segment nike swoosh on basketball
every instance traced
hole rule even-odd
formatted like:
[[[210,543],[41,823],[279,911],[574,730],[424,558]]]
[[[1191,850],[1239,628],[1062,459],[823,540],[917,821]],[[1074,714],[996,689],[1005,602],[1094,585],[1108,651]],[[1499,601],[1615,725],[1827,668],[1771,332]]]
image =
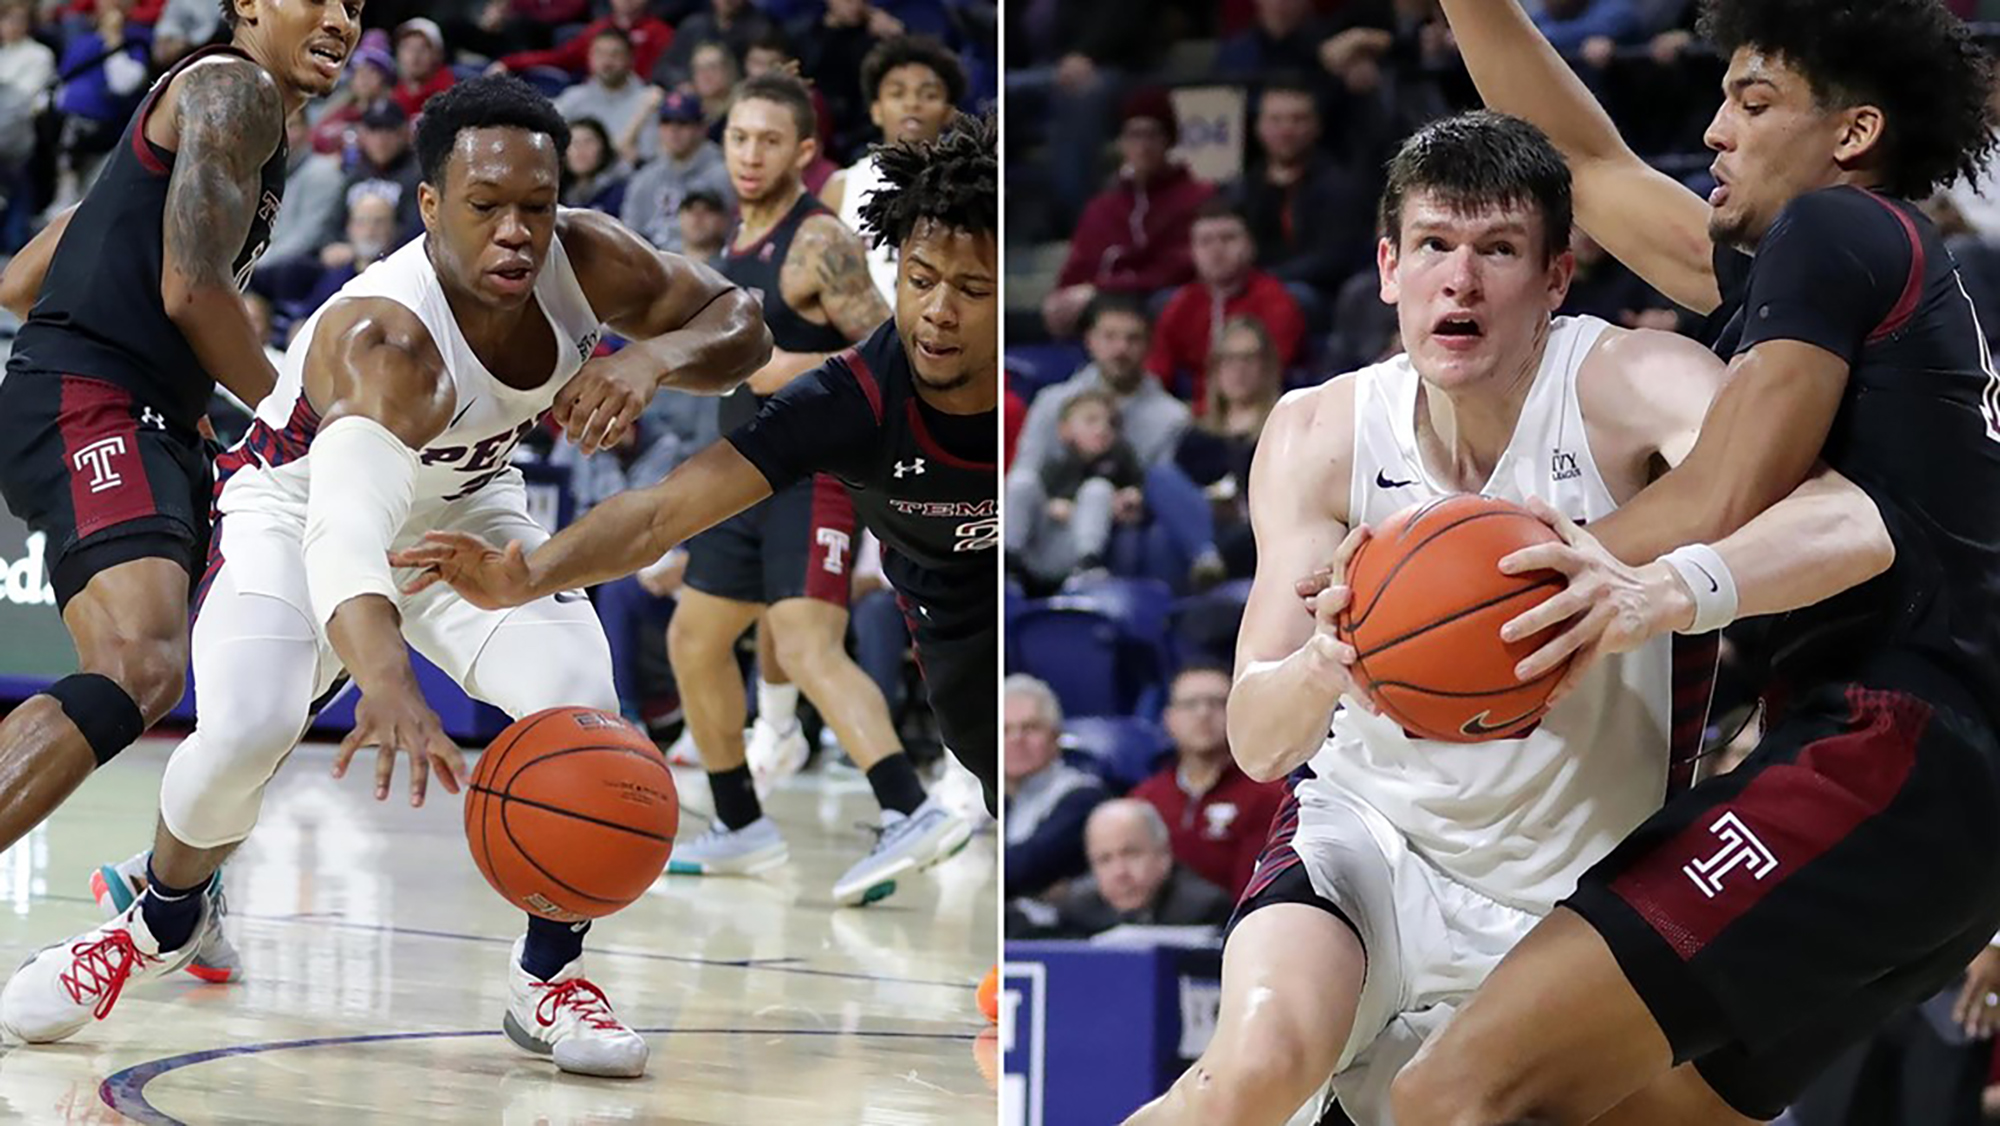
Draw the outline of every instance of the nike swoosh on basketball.
[[[1473,737],[1489,735],[1513,729],[1524,721],[1533,717],[1541,710],[1537,708],[1498,723],[1487,723],[1491,711],[1483,711],[1465,721],[1461,728],[1461,733]]]
[[[1410,486],[1415,483],[1414,479],[1403,481],[1398,481],[1388,478],[1386,471],[1378,469],[1376,480],[1377,486],[1384,489],[1392,489]]]

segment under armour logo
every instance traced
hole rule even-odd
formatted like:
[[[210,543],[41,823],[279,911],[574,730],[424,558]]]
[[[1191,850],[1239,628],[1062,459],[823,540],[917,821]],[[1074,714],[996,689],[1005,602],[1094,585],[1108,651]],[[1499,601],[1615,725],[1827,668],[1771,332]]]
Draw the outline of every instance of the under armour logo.
[[[1722,842],[1722,847],[1708,858],[1693,860],[1682,869],[1706,897],[1713,898],[1722,890],[1722,879],[1729,872],[1740,867],[1747,869],[1754,879],[1761,881],[1778,865],[1777,857],[1731,812],[1724,812],[1709,828]]]
[[[75,470],[80,473],[87,471],[90,475],[89,490],[93,494],[117,487],[123,483],[122,476],[111,467],[112,459],[127,454],[126,440],[121,436],[112,436],[94,442],[76,451],[72,459]]]
[[[898,461],[894,466],[894,477],[900,479],[904,477],[906,473],[917,476],[923,475],[925,471],[925,458],[919,457],[908,463]]]
[[[1557,450],[1552,452],[1552,482],[1559,482],[1580,477],[1581,471],[1575,453]]]
[[[157,429],[165,429],[165,418],[151,407],[144,407],[141,412],[140,421],[142,425]]]
[[[816,542],[828,549],[822,565],[827,572],[838,575],[844,573],[845,565],[845,558],[850,546],[850,537],[848,533],[832,528],[820,528],[816,534]]]

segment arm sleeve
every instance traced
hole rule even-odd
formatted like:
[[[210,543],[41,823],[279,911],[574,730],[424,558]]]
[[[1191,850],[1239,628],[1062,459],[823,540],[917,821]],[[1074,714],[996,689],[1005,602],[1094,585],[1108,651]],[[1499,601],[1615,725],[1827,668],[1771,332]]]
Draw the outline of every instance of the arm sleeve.
[[[1027,840],[1007,846],[1005,858],[1005,893],[1008,898],[1039,893],[1058,880],[1081,873],[1087,866],[1083,842],[1085,823],[1091,813],[1107,796],[1102,789],[1094,786],[1076,790],[1062,798],[1039,827]]]
[[[1859,189],[1837,188],[1806,194],[1786,207],[1758,247],[1744,308],[1744,332],[1737,346],[1738,354],[1768,340],[1794,340],[1816,345],[1853,363],[1871,333],[1882,325],[1914,282],[1921,283],[1921,262],[1913,251],[1914,227],[1891,205]]]
[[[795,379],[767,401],[756,417],[725,438],[764,475],[774,493],[819,470],[852,473],[857,456],[872,448],[881,429],[874,410],[843,354]]]

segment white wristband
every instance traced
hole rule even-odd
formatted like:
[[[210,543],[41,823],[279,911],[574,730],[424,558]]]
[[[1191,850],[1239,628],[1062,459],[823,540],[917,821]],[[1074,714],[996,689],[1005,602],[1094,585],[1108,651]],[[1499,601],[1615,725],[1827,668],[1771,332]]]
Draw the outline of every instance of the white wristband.
[[[1695,606],[1694,622],[1679,633],[1702,634],[1723,628],[1735,620],[1738,607],[1738,594],[1732,574],[1718,552],[1707,544],[1692,544],[1678,548],[1659,559],[1673,569],[1691,592]]]
[[[397,437],[371,418],[346,414],[318,431],[309,449],[311,478],[303,543],[308,591],[317,623],[324,625],[345,600],[372,593],[396,602],[399,594],[387,561],[387,552],[408,516],[413,501],[418,464],[416,454]]]

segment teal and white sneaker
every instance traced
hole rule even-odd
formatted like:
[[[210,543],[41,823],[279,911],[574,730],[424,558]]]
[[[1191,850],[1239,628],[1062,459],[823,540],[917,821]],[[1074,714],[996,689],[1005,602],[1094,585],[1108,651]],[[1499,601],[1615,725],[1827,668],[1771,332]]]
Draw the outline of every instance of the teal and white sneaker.
[[[754,875],[782,865],[789,859],[788,848],[775,823],[766,815],[739,830],[730,830],[718,819],[703,833],[691,840],[676,845],[666,869],[668,875]]]
[[[859,906],[885,899],[896,890],[896,880],[936,865],[964,848],[974,832],[970,821],[950,811],[936,794],[931,796],[911,814],[885,813],[876,844],[869,854],[849,869],[834,886],[833,895],[837,905]]]
[[[227,903],[219,871],[208,892],[210,907],[198,937],[194,956],[184,967],[187,972],[206,982],[219,984],[242,980],[243,972],[240,956],[224,933],[222,922],[227,913]],[[145,887],[149,852],[142,852],[114,865],[103,865],[92,874],[90,884],[92,896],[109,919],[121,916],[136,900]]]

